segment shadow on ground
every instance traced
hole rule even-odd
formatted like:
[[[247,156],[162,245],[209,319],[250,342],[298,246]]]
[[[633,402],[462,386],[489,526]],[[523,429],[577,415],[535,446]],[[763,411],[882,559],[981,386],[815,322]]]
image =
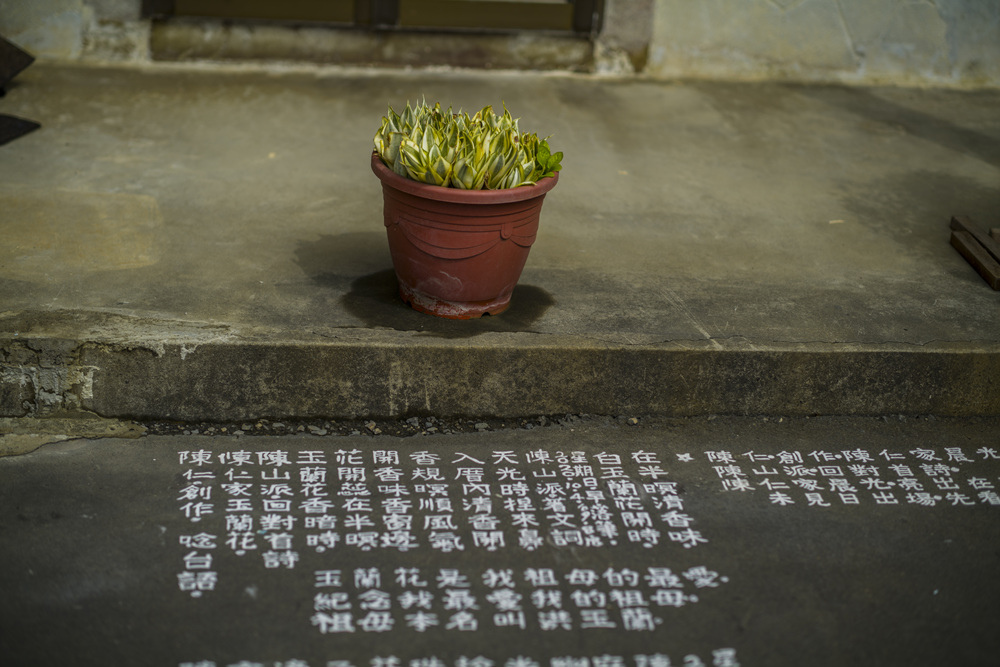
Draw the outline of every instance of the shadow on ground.
[[[801,87],[804,94],[881,125],[900,128],[909,134],[956,152],[972,155],[993,166],[1000,166],[1000,137],[964,127],[950,120],[891,101],[868,89],[833,86]],[[969,97],[981,96],[985,93],[970,92],[963,94]]]
[[[556,302],[549,293],[538,287],[520,284],[514,289],[509,309],[498,316],[486,316],[473,320],[448,320],[413,311],[398,295],[398,287],[384,235],[373,232],[354,232],[335,235],[326,235],[314,242],[300,242],[296,253],[297,263],[312,281],[325,290],[341,290],[340,304],[349,314],[360,320],[368,327],[420,332],[428,335],[446,338],[464,338],[490,332],[510,332],[527,331]]]
[[[393,269],[387,269],[354,279],[349,290],[341,299],[341,303],[346,310],[370,327],[381,327],[404,331],[416,331],[443,338],[464,338],[490,332],[514,332],[527,330],[556,302],[544,289],[530,285],[518,285],[514,290],[509,309],[498,316],[486,316],[471,320],[449,320],[418,312],[410,308],[399,296],[397,281]]]

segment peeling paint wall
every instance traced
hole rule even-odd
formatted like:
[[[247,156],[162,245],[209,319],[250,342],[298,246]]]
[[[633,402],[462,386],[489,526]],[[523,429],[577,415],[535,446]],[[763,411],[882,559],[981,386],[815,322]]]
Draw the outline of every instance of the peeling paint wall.
[[[1000,86],[1000,1],[984,0],[657,0],[647,73],[656,76],[761,79],[982,86]]]

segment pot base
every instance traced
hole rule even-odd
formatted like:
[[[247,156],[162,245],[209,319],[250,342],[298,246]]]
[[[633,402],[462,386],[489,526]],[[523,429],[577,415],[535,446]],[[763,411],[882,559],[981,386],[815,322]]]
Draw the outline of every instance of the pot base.
[[[400,280],[399,285],[399,294],[403,301],[417,311],[448,319],[472,319],[487,315],[497,315],[506,310],[510,304],[510,294],[486,301],[473,301],[459,302],[442,300],[406,286]]]

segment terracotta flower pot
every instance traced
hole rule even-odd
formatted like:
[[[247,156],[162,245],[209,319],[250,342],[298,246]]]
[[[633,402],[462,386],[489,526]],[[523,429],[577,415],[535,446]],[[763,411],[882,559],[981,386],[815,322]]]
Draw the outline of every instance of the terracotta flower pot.
[[[416,310],[451,319],[466,319],[503,312],[509,305],[512,292],[519,278],[537,232],[541,207],[546,193],[556,185],[559,176],[543,179],[534,185],[510,189],[473,191],[423,184],[397,175],[373,152],[371,169],[382,182],[384,201],[384,222],[401,298]]]

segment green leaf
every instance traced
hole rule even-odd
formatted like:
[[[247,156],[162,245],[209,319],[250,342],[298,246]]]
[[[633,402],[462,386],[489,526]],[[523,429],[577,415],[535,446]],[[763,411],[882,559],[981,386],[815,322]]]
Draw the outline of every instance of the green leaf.
[[[548,161],[550,157],[550,149],[546,140],[542,140],[538,146],[536,159],[538,163],[544,167],[548,166]]]
[[[551,176],[561,168],[562,152],[552,154],[549,145],[533,133],[520,133],[518,122],[504,105],[500,116],[488,105],[471,116],[467,112],[442,109],[439,102],[430,107],[425,99],[414,105],[407,103],[401,114],[397,114],[390,106],[374,138],[375,150],[395,173],[421,182],[466,189],[497,189],[532,184],[542,177]]]
[[[464,159],[460,159],[455,162],[451,177],[451,181],[453,186],[460,189],[471,189],[474,179],[474,175],[472,170]]]
[[[553,154],[546,140],[541,140],[538,144],[535,161],[536,165],[535,171],[531,177],[534,182],[541,178],[550,177],[561,169],[561,161],[564,153],[560,152]]]
[[[547,171],[552,172],[558,172],[561,168],[561,161],[563,156],[563,152],[558,152],[550,156],[546,166]]]
[[[433,173],[435,178],[434,179],[436,185],[445,185],[451,180],[452,167],[449,163],[439,156],[438,158],[432,165],[431,173]]]

